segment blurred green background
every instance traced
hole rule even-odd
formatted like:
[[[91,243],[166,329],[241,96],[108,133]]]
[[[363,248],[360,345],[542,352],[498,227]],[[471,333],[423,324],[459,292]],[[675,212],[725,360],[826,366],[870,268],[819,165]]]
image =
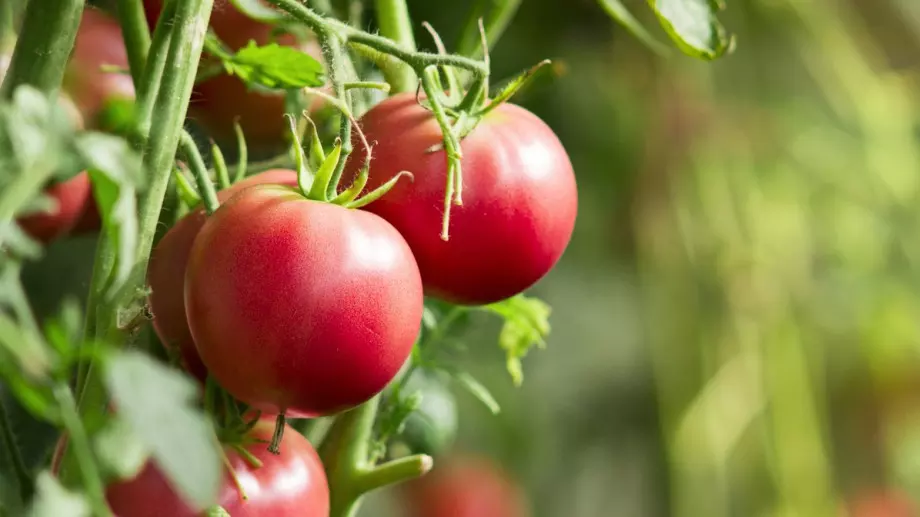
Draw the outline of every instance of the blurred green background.
[[[674,516],[679,517],[841,516],[846,503],[894,494],[920,495],[920,126],[920,0],[734,0],[720,17],[738,41],[734,54],[709,64],[674,53],[656,56],[608,18],[594,0],[527,0],[492,55],[495,77],[508,77],[549,56],[557,65],[516,99],[550,123],[569,151],[580,187],[580,213],[573,241],[558,267],[532,291],[554,306],[548,349],[533,351],[525,361],[525,385],[515,389],[506,373],[491,319],[477,319],[468,337],[470,368],[493,392],[504,411],[494,417],[469,395],[457,392],[461,417],[457,449],[494,457],[527,489],[536,517]],[[87,285],[93,239],[77,238],[54,244],[46,261],[27,270],[27,282],[34,293],[80,292]],[[469,3],[414,0],[409,3],[416,23],[427,19],[452,42]],[[374,496],[363,516],[401,515],[392,493]],[[55,307],[57,295],[36,299],[40,312]],[[914,513],[864,513],[852,517],[905,517]],[[639,0],[626,3],[638,13],[648,11]]]

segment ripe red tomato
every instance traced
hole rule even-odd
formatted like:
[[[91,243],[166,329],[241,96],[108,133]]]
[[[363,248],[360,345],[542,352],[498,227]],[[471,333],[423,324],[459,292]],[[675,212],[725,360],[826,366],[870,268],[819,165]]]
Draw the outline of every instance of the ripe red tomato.
[[[250,89],[238,77],[222,74],[196,84],[189,107],[189,116],[202,125],[209,135],[218,140],[226,141],[235,139],[234,122],[237,118],[246,136],[247,144],[254,148],[273,148],[284,144],[284,138],[289,130],[289,124],[285,117],[285,92],[280,90]],[[233,50],[238,50],[254,40],[258,45],[267,44],[270,40],[273,27],[251,19],[239,11],[228,0],[217,0],[214,5],[210,25],[219,38]],[[275,39],[278,44],[296,47],[318,59],[322,58],[320,46],[314,41],[298,42],[294,36],[286,34]],[[160,0],[149,0],[145,3],[147,7],[148,21],[155,20],[159,13]],[[317,98],[312,105],[313,110],[323,103]]]
[[[83,213],[86,206],[91,199],[91,184],[88,176],[84,171],[65,181],[53,184],[46,189],[44,193],[55,201],[56,207],[49,213],[38,213],[17,219],[20,227],[29,235],[41,242],[47,243],[68,233],[75,225]]]
[[[464,457],[457,457],[438,461],[432,471],[423,477],[405,484],[401,493],[410,517],[526,517],[530,515],[529,507],[522,489],[492,461],[484,458]]]
[[[920,506],[917,501],[911,499],[905,494],[891,490],[882,490],[873,492],[868,492],[853,500],[841,513],[841,517],[915,517],[920,514]]]
[[[193,246],[185,280],[186,312],[191,332],[203,362],[219,383],[237,398],[264,412],[286,411],[299,416],[328,415],[356,406],[385,388],[408,357],[420,327],[423,305],[422,287],[417,266],[407,244],[393,227],[373,214],[309,200],[291,188],[265,185],[249,188],[229,200],[209,218]]]
[[[368,189],[375,188],[405,169],[414,174],[414,181],[400,181],[390,192],[365,208],[392,223],[406,239],[418,261],[427,294],[458,304],[484,304],[504,299],[521,292],[543,277],[557,262],[570,240],[577,212],[577,190],[571,163],[562,145],[550,128],[537,117],[523,108],[505,103],[485,117],[476,129],[462,141],[463,205],[452,207],[449,242],[440,239],[446,179],[445,153],[427,151],[442,141],[442,134],[432,114],[417,103],[414,92],[390,97],[366,113],[359,122],[368,140],[375,143]],[[353,177],[362,160],[349,160],[349,171]],[[360,156],[361,145],[356,138],[354,146]]]
[[[84,10],[64,81],[64,89],[73,100],[84,117],[89,127],[96,127],[95,118],[109,101],[117,99],[134,99],[135,93],[131,76],[126,73],[103,71],[101,66],[108,65],[128,69],[128,61],[119,23],[113,18],[97,9],[89,7]]]
[[[234,517],[326,517],[329,513],[329,489],[322,463],[312,445],[295,430],[288,428],[282,442],[280,455],[271,454],[263,443],[253,443],[245,448],[263,464],[256,469],[231,448],[226,450],[229,461],[248,499],[243,501],[237,485],[226,474],[217,502]],[[167,480],[154,464],[149,463],[135,479],[115,483],[107,488],[107,498],[111,508],[117,517],[196,517],[201,514],[192,510],[169,485]],[[270,440],[273,428],[271,422],[260,422],[253,431],[254,439]]]
[[[153,315],[153,326],[164,346],[179,353],[187,370],[203,382],[206,378],[207,371],[198,355],[187,323],[183,290],[186,267],[194,240],[207,220],[203,209],[197,209],[181,219],[163,236],[151,255],[147,275],[147,282],[151,289],[148,299],[150,311]],[[218,193],[218,201],[224,202],[245,188],[260,184],[277,184],[293,186],[297,185],[297,173],[291,170],[273,169],[247,178]]]

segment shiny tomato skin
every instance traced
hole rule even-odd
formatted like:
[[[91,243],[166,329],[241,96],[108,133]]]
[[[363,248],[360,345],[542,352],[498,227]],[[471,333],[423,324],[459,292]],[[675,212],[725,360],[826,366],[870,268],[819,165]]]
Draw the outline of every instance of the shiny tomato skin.
[[[504,104],[485,117],[473,132],[462,140],[463,206],[452,206],[448,242],[440,239],[446,180],[445,151],[428,152],[442,141],[441,131],[432,114],[418,104],[414,92],[392,97],[374,107],[361,118],[360,125],[374,148],[368,190],[377,187],[404,169],[414,174],[414,181],[400,181],[390,192],[365,208],[392,223],[405,237],[418,261],[427,294],[458,304],[478,305],[502,300],[525,290],[545,275],[560,258],[571,237],[577,212],[577,190],[572,165],[561,143],[549,127],[529,111],[511,104]],[[348,177],[354,176],[361,160],[350,160]],[[355,140],[356,155],[361,155],[362,145]]]
[[[128,69],[128,60],[119,23],[114,18],[95,8],[87,7],[83,13],[64,81],[64,89],[73,100],[85,119],[88,127],[96,127],[95,120],[97,116],[109,101],[117,99],[133,100],[135,96],[133,81],[129,74],[101,70],[102,65],[110,65],[124,69]]]
[[[332,414],[358,405],[382,390],[392,379],[408,357],[420,327],[423,304],[421,280],[411,251],[396,229],[374,214],[305,199],[291,187],[255,186],[233,197],[211,216],[194,243],[185,281],[186,312],[191,332],[203,362],[217,381],[235,397],[265,412],[287,411],[292,415],[315,416]]]
[[[529,517],[531,513],[522,489],[490,459],[469,456],[451,457],[436,461],[434,469],[423,477],[405,484],[401,492],[409,517]]]
[[[186,268],[193,242],[206,221],[206,216],[202,207],[189,213],[180,220],[163,236],[151,255],[147,275],[147,283],[151,290],[148,300],[154,328],[163,345],[179,354],[187,371],[200,380],[206,380],[207,371],[202,363],[192,338],[186,318],[184,295],[184,281]],[[228,188],[218,192],[218,201],[224,202],[247,187],[262,184],[276,184],[292,186],[297,185],[297,172],[286,169],[272,169],[246,178]]]
[[[253,443],[245,448],[263,463],[260,468],[254,468],[232,449],[226,449],[226,454],[248,498],[243,501],[236,485],[226,473],[217,502],[234,517],[329,517],[329,488],[322,464],[312,445],[296,431],[288,427],[283,438],[280,455],[271,454],[264,443]],[[154,464],[150,463],[133,479],[110,485],[107,490],[107,499],[116,517],[197,517],[201,514],[188,506],[173,490],[166,479]],[[261,440],[271,440],[272,423],[259,423],[254,431],[254,437]]]
[[[57,206],[49,213],[37,213],[18,219],[19,226],[29,235],[40,242],[47,243],[66,234],[74,227],[81,216],[92,196],[91,185],[87,173],[81,172],[66,181],[55,183],[46,188],[44,193],[53,199]]]

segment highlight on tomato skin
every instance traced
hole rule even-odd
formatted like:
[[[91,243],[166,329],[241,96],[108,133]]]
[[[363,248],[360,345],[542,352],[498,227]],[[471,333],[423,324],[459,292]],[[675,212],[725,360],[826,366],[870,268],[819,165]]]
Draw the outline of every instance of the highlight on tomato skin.
[[[462,151],[463,205],[451,208],[448,242],[440,239],[447,174],[445,151],[429,152],[443,140],[441,130],[432,113],[418,103],[414,92],[389,97],[362,116],[359,122],[368,140],[374,143],[367,190],[374,189],[404,170],[414,173],[412,182],[399,182],[390,192],[363,208],[391,222],[407,240],[418,262],[427,294],[456,304],[477,305],[499,301],[524,291],[546,275],[560,258],[572,236],[578,205],[575,177],[568,155],[553,131],[540,118],[521,107],[505,103],[489,114],[461,142]],[[345,178],[355,177],[362,163],[350,159]],[[360,155],[363,145],[355,136],[355,155]]]
[[[245,446],[246,450],[263,464],[256,468],[231,447],[225,450],[231,467],[248,499],[243,501],[238,486],[225,471],[217,503],[235,517],[328,517],[330,503],[329,488],[324,469],[316,451],[307,439],[288,426],[284,435],[279,456],[268,452],[262,440],[271,440],[273,425],[271,421],[261,421],[248,438],[257,440]],[[153,463],[148,463],[135,478],[114,483],[107,488],[106,495],[112,510],[119,517],[199,517],[201,513],[184,502]]]
[[[494,460],[488,457],[455,453],[455,455],[437,459],[433,470],[425,476],[407,483],[400,487],[399,494],[408,517],[532,517],[532,511],[521,486]]]
[[[423,298],[418,268],[407,243],[391,225],[374,214],[307,199],[292,188],[264,185],[252,187],[231,198],[210,216],[194,243],[185,278],[185,309],[191,333],[203,363],[221,386],[238,399],[265,413],[287,412],[291,416],[330,415],[361,404],[380,392],[396,375],[408,357],[421,326]]]
[[[163,237],[152,252],[147,274],[147,284],[151,290],[148,301],[153,327],[163,345],[169,350],[179,355],[186,370],[202,382],[206,381],[207,371],[200,358],[191,335],[186,317],[184,297],[184,283],[186,268],[194,241],[207,219],[203,208],[197,208],[178,221]],[[249,177],[217,193],[218,201],[222,203],[248,187],[261,184],[297,186],[297,172],[287,169],[271,169]]]

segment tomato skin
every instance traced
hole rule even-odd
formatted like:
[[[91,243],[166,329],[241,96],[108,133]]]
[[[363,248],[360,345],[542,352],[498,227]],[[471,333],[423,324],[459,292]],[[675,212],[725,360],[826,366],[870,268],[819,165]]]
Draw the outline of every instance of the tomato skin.
[[[101,71],[102,64],[128,69],[128,60],[119,23],[113,18],[98,9],[89,7],[84,10],[72,53],[64,79],[64,89],[73,100],[85,119],[89,127],[96,127],[95,119],[107,102],[116,99],[134,99],[135,93],[131,75],[123,73]]]
[[[187,323],[183,290],[186,268],[193,243],[207,219],[203,207],[191,212],[181,219],[164,235],[151,254],[147,275],[147,283],[151,290],[148,300],[150,310],[153,315],[153,326],[162,343],[169,349],[179,353],[186,369],[202,382],[206,379],[207,371],[200,359]],[[246,178],[228,188],[218,192],[218,200],[222,203],[246,188],[261,184],[297,185],[297,172],[285,169],[272,169]]]
[[[306,199],[291,188],[259,185],[234,196],[209,218],[192,248],[185,284],[186,312],[191,332],[202,360],[216,380],[235,397],[264,412],[288,411],[292,415],[315,416],[332,414],[356,406],[381,391],[405,363],[420,328],[422,312],[422,288],[417,266],[408,246],[395,229],[376,215]]]
[[[545,275],[560,258],[571,237],[577,212],[577,191],[571,163],[562,145],[549,127],[529,111],[507,103],[494,110],[462,142],[463,206],[452,206],[449,242],[440,239],[446,180],[445,151],[426,152],[442,141],[441,131],[432,114],[417,103],[414,92],[393,96],[374,107],[361,118],[360,123],[369,141],[374,143],[368,190],[375,188],[405,169],[414,174],[414,181],[401,181],[388,193],[365,208],[392,223],[406,239],[418,261],[427,294],[458,304],[483,304],[502,300],[525,290]],[[355,176],[361,160],[350,160],[347,178]],[[361,156],[363,146],[355,139],[355,155]]]
[[[46,188],[45,195],[53,198],[57,206],[51,213],[37,213],[18,219],[19,226],[30,236],[43,243],[48,243],[59,237],[65,235],[76,225],[91,197],[91,185],[87,173],[82,172],[65,181],[53,184]]]
[[[253,443],[245,448],[263,463],[260,468],[254,468],[232,449],[227,449],[226,454],[248,498],[243,502],[236,485],[226,473],[217,502],[234,517],[327,517],[329,513],[329,488],[322,464],[314,448],[305,438],[292,428],[287,428],[282,441],[280,455],[271,454],[264,443]],[[107,499],[116,517],[198,517],[200,513],[193,510],[174,492],[163,475],[153,463],[149,463],[136,478],[110,485],[107,490]],[[254,437],[261,440],[271,440],[272,423],[260,422],[254,430]]]
[[[437,461],[434,468],[429,474],[405,484],[401,493],[405,502],[409,517],[527,517],[531,516],[528,504],[520,487],[492,461],[485,458],[469,457],[455,457]]]
[[[841,513],[841,517],[916,517],[920,511],[920,505],[905,494],[892,490],[880,490],[865,493],[851,501]]]

